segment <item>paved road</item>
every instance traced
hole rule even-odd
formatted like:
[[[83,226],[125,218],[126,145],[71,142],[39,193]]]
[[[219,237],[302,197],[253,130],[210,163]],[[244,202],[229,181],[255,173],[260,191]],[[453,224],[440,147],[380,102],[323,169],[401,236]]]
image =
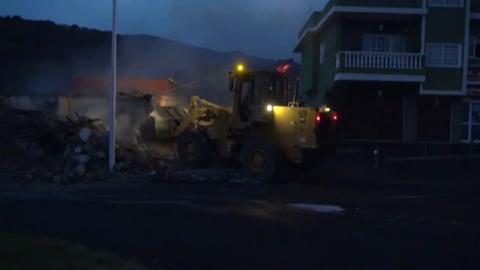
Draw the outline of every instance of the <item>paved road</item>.
[[[160,266],[164,269],[418,269],[480,269],[478,254],[480,247],[480,219],[477,214],[480,201],[477,190],[472,188],[436,188],[421,186],[379,185],[353,186],[306,184],[308,183],[273,185],[206,183],[177,183],[137,184],[125,189],[108,190],[103,188],[83,190],[28,192],[0,191],[0,232],[25,233],[60,238],[82,243],[92,247],[113,251],[127,258],[134,257],[150,266]]]

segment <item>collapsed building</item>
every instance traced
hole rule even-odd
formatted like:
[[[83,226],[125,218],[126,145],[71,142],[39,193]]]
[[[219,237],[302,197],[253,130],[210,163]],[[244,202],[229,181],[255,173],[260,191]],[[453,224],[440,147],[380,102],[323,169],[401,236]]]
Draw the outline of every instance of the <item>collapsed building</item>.
[[[2,101],[8,106],[13,108],[25,110],[43,110],[61,115],[71,115],[77,113],[83,116],[107,120],[108,113],[110,86],[110,79],[99,77],[82,77],[76,76],[72,78],[72,86],[70,91],[54,94],[38,94],[26,96],[18,96],[2,97]],[[121,114],[137,108],[145,109],[146,101],[161,106],[171,106],[176,105],[178,101],[182,99],[182,92],[181,87],[170,78],[158,79],[141,79],[117,78],[117,112]]]
[[[10,153],[19,152],[18,171],[32,170],[27,174],[31,179],[40,176],[39,180],[52,181],[59,183],[71,182],[77,179],[88,179],[107,169],[109,104],[110,79],[106,78],[73,77],[71,91],[60,94],[39,94],[28,96],[18,96],[2,97],[0,101],[2,110],[2,132],[1,137],[3,144],[12,146]],[[173,106],[180,97],[181,93],[180,87],[171,79],[133,79],[119,78],[117,82],[116,125],[117,142],[116,149],[117,170],[153,169],[159,166],[159,156],[156,151],[147,149],[138,136],[139,125],[155,105],[164,106]],[[0,167],[5,168],[9,173],[13,172],[10,165],[6,163]]]

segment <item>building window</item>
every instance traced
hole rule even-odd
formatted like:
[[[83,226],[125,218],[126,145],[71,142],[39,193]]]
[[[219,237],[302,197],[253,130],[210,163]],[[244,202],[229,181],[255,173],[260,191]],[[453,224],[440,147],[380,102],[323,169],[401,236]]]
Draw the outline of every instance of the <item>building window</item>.
[[[461,44],[442,44],[428,43],[427,46],[427,66],[434,67],[461,67]]]
[[[464,4],[464,0],[429,0],[429,6],[438,7],[463,7]]]
[[[472,142],[472,141],[476,143],[480,143],[480,101],[473,100],[471,101],[466,101],[463,106],[462,123],[462,141],[468,143]]]
[[[363,39],[363,51],[382,52],[406,52],[406,36],[382,35],[365,35]]]
[[[325,46],[325,42],[322,42],[320,46],[320,64],[324,64],[325,62],[326,53],[325,48],[326,50]]]
[[[469,39],[469,56],[470,58],[474,58],[475,57],[476,43],[476,38],[474,36],[470,36]]]
[[[480,43],[478,43],[478,41],[475,36],[470,36],[469,41],[469,58],[479,58],[480,56]]]

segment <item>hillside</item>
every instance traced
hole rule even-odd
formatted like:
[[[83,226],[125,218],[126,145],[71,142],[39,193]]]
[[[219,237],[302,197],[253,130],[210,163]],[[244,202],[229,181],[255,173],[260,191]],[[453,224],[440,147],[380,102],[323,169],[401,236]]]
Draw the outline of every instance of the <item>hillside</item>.
[[[110,68],[110,32],[102,31],[75,26],[58,25],[50,21],[33,21],[15,17],[0,17],[0,57],[2,61],[0,68],[0,93],[5,94],[40,94],[65,92],[71,90],[71,79],[73,75],[94,76],[108,76]],[[277,61],[249,56],[239,52],[224,53],[185,44],[162,38],[143,35],[119,35],[118,40],[118,75],[122,77],[139,78],[155,78],[170,77],[175,79],[181,84],[187,86],[188,93],[207,95],[219,102],[225,100],[217,94],[221,92],[227,93],[227,70],[240,61],[246,63],[249,67],[257,69],[275,69]]]

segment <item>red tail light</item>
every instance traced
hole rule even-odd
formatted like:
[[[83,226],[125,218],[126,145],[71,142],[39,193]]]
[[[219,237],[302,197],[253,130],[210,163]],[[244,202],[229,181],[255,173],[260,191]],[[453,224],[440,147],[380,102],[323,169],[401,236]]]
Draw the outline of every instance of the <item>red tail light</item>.
[[[338,120],[338,115],[336,114],[333,115],[333,120],[336,121]]]
[[[321,117],[319,111],[316,115],[315,122],[316,120],[316,125],[319,125],[321,120]]]

